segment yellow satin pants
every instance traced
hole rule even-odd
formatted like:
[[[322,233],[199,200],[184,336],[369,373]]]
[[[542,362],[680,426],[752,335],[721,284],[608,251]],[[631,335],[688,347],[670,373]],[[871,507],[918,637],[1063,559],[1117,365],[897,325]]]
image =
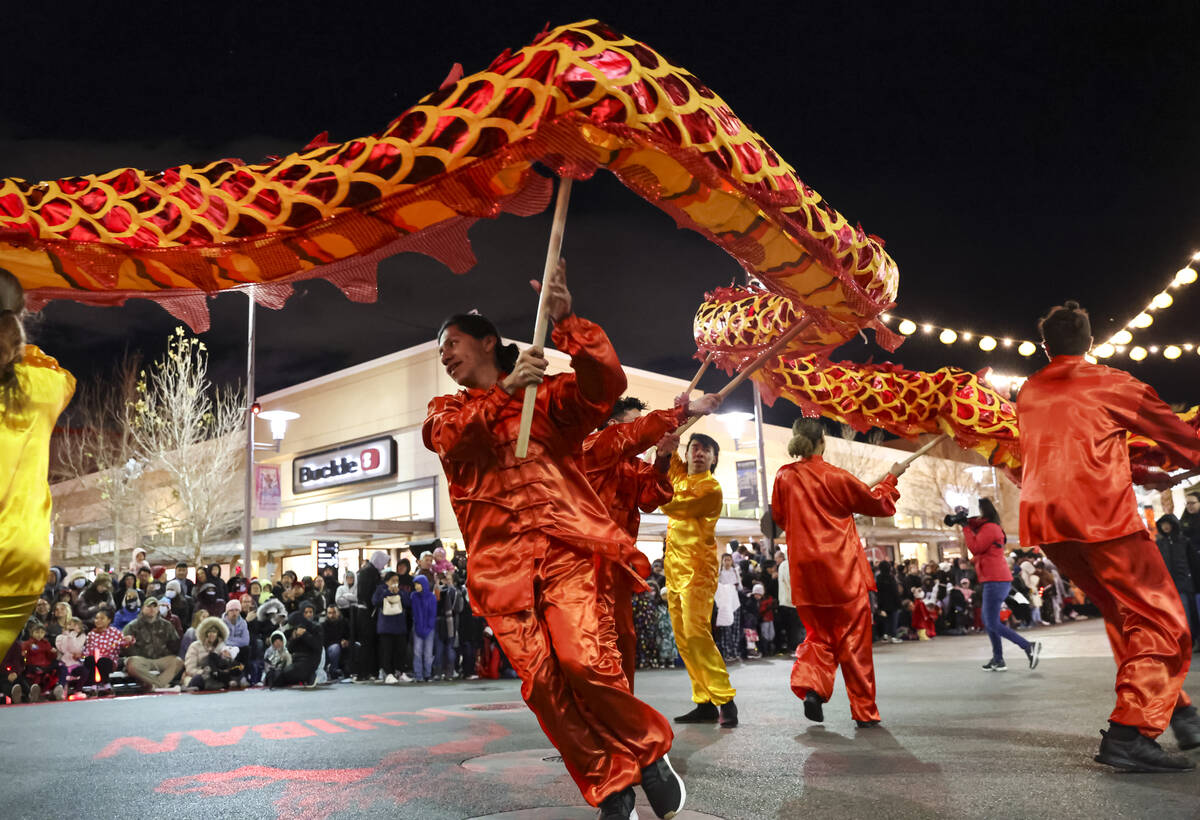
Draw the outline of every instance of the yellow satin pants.
[[[676,644],[690,677],[692,685],[692,700],[697,703],[710,702],[718,706],[735,699],[736,691],[731,685],[723,657],[717,648],[712,634],[711,619],[716,585],[692,583],[678,592],[668,587],[668,607]]]

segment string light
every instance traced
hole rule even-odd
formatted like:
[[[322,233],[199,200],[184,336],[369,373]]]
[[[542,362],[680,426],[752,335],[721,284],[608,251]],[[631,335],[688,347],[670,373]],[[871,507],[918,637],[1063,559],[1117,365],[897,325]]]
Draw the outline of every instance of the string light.
[[[1135,346],[1130,350],[1129,355],[1132,360],[1137,361],[1142,361],[1147,357],[1147,353],[1146,349],[1140,346]]]
[[[966,331],[961,332],[961,338],[965,341],[971,341],[973,337],[971,332]]]
[[[1173,304],[1173,298],[1168,292],[1161,292],[1153,298],[1151,305],[1152,307],[1158,309],[1165,309],[1169,307]]]
[[[1182,352],[1181,348],[1175,345],[1169,345],[1163,349],[1163,353],[1164,357],[1171,360],[1177,359],[1181,356]]]
[[[927,334],[932,333],[933,329],[934,329],[933,325],[929,324],[924,324],[922,330]]]
[[[1127,345],[1132,341],[1132,335],[1128,329],[1122,329],[1112,336],[1110,340],[1111,343],[1122,346]]]
[[[957,338],[957,334],[954,330],[948,329],[943,329],[939,336],[939,341],[947,345],[953,344]]]
[[[1197,271],[1190,267],[1186,267],[1178,271],[1173,281],[1173,285],[1177,287],[1184,285],[1191,284],[1197,281]],[[1192,259],[1196,259],[1195,255]]]
[[[1093,352],[1095,357],[1100,358],[1109,358],[1116,352],[1115,347],[1109,343],[1103,343],[1095,348]]]
[[[1139,329],[1144,329],[1150,327],[1154,321],[1152,316],[1145,312],[1140,312],[1129,324],[1128,326]]]
[[[985,352],[989,352],[995,349],[997,344],[996,339],[990,336],[985,336],[980,339],[978,344],[979,348]]]
[[[916,324],[910,320],[905,319],[900,322],[898,328],[900,333],[904,335],[911,335],[916,332],[917,328]]]
[[[1017,351],[1021,356],[1026,357],[1033,355],[1036,351],[1036,346],[1033,342],[1027,341],[1023,341],[1019,346]]]

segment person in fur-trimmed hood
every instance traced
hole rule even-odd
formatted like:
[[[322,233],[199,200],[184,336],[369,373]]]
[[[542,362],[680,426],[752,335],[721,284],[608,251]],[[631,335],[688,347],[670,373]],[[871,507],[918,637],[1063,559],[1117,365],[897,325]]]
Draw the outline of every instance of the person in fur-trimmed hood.
[[[228,669],[233,661],[232,654],[225,643],[229,633],[228,627],[222,619],[210,616],[204,619],[197,629],[197,639],[189,646],[184,659],[185,677],[190,689],[216,690],[229,687],[231,678]]]
[[[117,607],[113,598],[113,579],[108,573],[101,573],[89,584],[85,587],[77,600],[75,611],[76,615],[90,627],[93,624],[96,612],[103,607],[115,611]]]

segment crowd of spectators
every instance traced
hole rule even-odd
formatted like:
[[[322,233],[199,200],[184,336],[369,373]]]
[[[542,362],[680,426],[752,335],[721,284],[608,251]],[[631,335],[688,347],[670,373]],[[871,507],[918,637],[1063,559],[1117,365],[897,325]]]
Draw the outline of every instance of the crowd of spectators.
[[[339,579],[331,567],[310,578],[286,570],[275,583],[222,577],[221,566],[150,566],[138,550],[127,572],[94,575],[54,568],[26,628],[4,657],[0,693],[10,703],[110,694],[116,676],[132,691],[203,691],[357,681],[389,684],[516,676],[482,618],[474,614],[466,587],[466,557],[460,551],[451,562],[440,547],[419,557],[415,570],[407,559],[391,568],[388,554],[378,550],[360,569]],[[714,637],[727,662],[791,654],[805,633],[790,599],[790,582],[784,549],[734,542],[723,553],[712,619]],[[935,563],[872,561],[876,590],[870,593],[877,642],[917,641],[984,631],[980,585],[971,561],[961,557]],[[999,615],[1010,628],[1021,630],[1099,615],[1083,594],[1038,550],[1016,550],[1006,555],[1013,586]],[[1185,513],[1178,517],[1169,512],[1157,520],[1157,543],[1186,610],[1193,636],[1200,634],[1200,493],[1187,493]],[[662,560],[655,560],[647,590],[633,597],[639,669],[680,667],[667,605]]]

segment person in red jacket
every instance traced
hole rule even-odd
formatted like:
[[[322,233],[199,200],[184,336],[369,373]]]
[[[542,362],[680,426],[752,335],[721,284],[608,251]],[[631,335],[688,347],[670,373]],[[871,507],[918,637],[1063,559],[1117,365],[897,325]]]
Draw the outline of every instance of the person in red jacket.
[[[998,512],[989,498],[979,498],[980,515],[965,520],[948,516],[947,520],[962,524],[965,543],[971,555],[982,592],[981,617],[992,646],[992,658],[982,668],[987,671],[1002,672],[1008,670],[1003,657],[1002,637],[1019,646],[1027,656],[1030,670],[1036,668],[1040,659],[1041,641],[1029,642],[1000,619],[1000,610],[1011,589],[1012,573],[1005,558],[1004,547],[1006,536],[1000,525]],[[965,518],[965,509],[960,515]]]
[[[34,703],[38,702],[42,693],[47,693],[53,700],[63,700],[64,690],[59,681],[58,661],[58,653],[53,644],[47,637],[45,626],[40,622],[33,622],[29,631],[30,639],[21,643],[23,660],[25,667],[24,675],[29,686],[29,700]]]
[[[583,443],[583,467],[586,478],[614,522],[636,542],[642,512],[652,512],[673,499],[673,488],[665,473],[638,457],[686,421],[689,416],[710,414],[721,403],[717,395],[709,394],[694,402],[685,395],[679,397],[675,408],[642,414],[648,406],[637,397],[624,397],[617,402],[604,426],[589,436]],[[635,589],[634,580],[623,566],[597,556],[597,581],[604,640],[614,643],[620,654],[623,669],[632,692],[637,664],[637,634],[634,626],[632,598],[645,587]]]
[[[1020,511],[1020,540],[1024,546],[1040,546],[1062,572],[1087,595],[1103,614],[1117,666],[1116,703],[1095,760],[1125,771],[1171,772],[1195,768],[1185,756],[1167,753],[1154,741],[1170,724],[1182,749],[1200,747],[1200,718],[1181,687],[1190,665],[1191,645],[1183,609],[1161,557],[1137,513],[1126,440],[1129,431],[1155,440],[1177,465],[1200,467],[1200,438],[1172,412],[1150,387],[1125,372],[1084,360],[1093,340],[1088,315],[1075,301],[1051,309],[1039,323],[1044,349],[1051,362],[1032,376],[1020,390],[1017,407],[1023,466]]]
[[[793,434],[787,452],[798,459],[780,469],[774,483],[771,512],[777,525],[786,532],[787,554],[793,603],[806,630],[806,640],[797,647],[791,678],[791,690],[804,701],[805,717],[818,722],[824,719],[822,705],[831,698],[836,668],[841,668],[854,720],[862,728],[878,725],[881,718],[875,702],[875,684],[872,653],[872,616],[868,592],[875,589],[875,582],[855,528],[853,515],[892,516],[899,496],[896,481],[906,468],[896,463],[878,486],[871,488],[846,471],[825,462],[822,457],[825,448],[824,431],[819,419],[799,418],[793,425]]]
[[[522,681],[522,693],[588,803],[600,806],[602,819],[635,817],[633,785],[640,783],[658,817],[671,817],[681,809],[687,792],[667,757],[674,736],[665,717],[632,695],[615,646],[601,638],[595,555],[623,566],[639,582],[651,569],[629,535],[614,523],[582,472],[581,457],[583,439],[605,420],[627,383],[612,345],[600,327],[573,314],[562,263],[549,278],[543,305],[554,324],[553,342],[571,357],[572,372],[547,376],[542,349],[532,346],[517,356],[515,345],[502,345],[493,323],[476,314],[460,314],[445,320],[438,334],[440,358],[447,374],[464,390],[431,400],[423,431],[424,444],[441,459],[452,505],[468,550],[468,589],[476,612],[485,617],[499,645]],[[525,386],[538,386],[527,459],[518,459],[515,453]]]

